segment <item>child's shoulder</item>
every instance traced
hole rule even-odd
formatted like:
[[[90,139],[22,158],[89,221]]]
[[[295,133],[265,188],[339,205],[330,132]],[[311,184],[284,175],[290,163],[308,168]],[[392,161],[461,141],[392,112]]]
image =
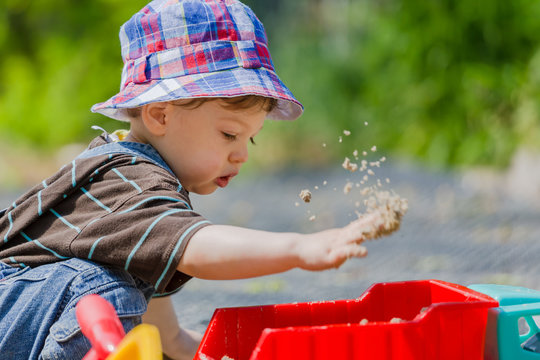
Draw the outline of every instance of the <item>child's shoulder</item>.
[[[80,165],[87,169],[85,173],[81,173],[80,177],[86,177],[88,182],[108,181],[116,180],[120,183],[125,183],[141,191],[152,189],[158,189],[178,191],[182,189],[178,179],[159,154],[151,145],[147,144],[131,142],[124,142],[125,134],[121,131],[116,131],[111,134],[103,134],[93,139],[87,149],[75,159],[73,166]]]

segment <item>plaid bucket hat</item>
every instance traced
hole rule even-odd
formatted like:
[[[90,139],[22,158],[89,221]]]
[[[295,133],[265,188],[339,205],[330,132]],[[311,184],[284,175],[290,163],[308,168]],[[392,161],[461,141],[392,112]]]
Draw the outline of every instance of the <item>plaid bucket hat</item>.
[[[137,13],[120,28],[120,38],[124,67],[122,73],[120,92],[105,102],[94,105],[91,110],[117,120],[130,121],[126,109],[138,107],[149,103],[201,97],[231,97],[247,95],[258,95],[278,99],[278,106],[267,116],[272,119],[293,120],[301,115],[303,107],[276,74],[268,48],[268,42],[263,25],[249,7],[235,0],[157,0],[150,3]]]

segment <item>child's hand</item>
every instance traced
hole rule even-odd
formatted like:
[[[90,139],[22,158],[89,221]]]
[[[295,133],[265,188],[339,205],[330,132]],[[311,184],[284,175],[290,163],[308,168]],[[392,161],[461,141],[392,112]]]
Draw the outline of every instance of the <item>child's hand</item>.
[[[367,255],[367,249],[361,245],[368,238],[373,237],[373,233],[383,229],[383,225],[380,214],[373,213],[354,221],[342,228],[332,229],[307,235],[299,241],[296,249],[299,259],[299,267],[306,270],[316,271],[339,267],[348,259],[352,257],[363,257]]]
[[[196,354],[197,349],[202,339],[203,335],[195,331],[182,328],[178,323],[170,295],[166,297],[160,297],[152,298],[148,305],[148,310],[143,316],[143,322],[157,326],[160,333],[162,348],[166,359],[181,360],[186,360],[193,359]]]

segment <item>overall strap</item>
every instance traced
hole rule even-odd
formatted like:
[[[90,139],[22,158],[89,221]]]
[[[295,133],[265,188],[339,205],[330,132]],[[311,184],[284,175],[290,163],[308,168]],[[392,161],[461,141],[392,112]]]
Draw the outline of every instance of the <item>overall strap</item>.
[[[112,142],[90,149],[86,150],[77,157],[77,159],[89,158],[95,156],[106,155],[125,154],[140,157],[155,164],[156,165],[161,167],[169,172],[176,177],[174,173],[161,157],[157,151],[150,145],[136,142]]]

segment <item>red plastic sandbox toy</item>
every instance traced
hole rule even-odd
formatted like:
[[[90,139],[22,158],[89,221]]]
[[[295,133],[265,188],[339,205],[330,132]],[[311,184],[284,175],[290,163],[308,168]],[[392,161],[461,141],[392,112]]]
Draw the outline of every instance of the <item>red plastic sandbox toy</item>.
[[[230,358],[236,360],[319,360],[326,359],[341,360],[345,359],[416,360],[482,360],[484,353],[484,342],[488,308],[497,307],[499,303],[488,296],[459,285],[437,280],[423,280],[373,284],[359,299],[216,309],[196,355],[195,360],[218,360]]]

